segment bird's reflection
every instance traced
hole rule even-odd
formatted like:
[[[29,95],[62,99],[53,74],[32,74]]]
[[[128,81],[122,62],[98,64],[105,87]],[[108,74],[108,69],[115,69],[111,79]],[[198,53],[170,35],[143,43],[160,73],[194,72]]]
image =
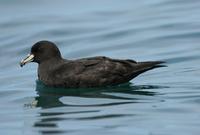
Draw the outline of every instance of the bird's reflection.
[[[120,102],[108,104],[101,104],[104,105],[109,105],[120,104],[131,103],[136,102],[137,98],[135,98],[136,95],[151,96],[158,94],[158,93],[150,91],[151,89],[155,89],[166,88],[163,86],[143,85],[135,86],[131,83],[122,84],[122,85],[106,87],[98,88],[83,88],[75,89],[69,88],[71,89],[61,88],[54,88],[45,86],[42,82],[38,81],[36,81],[36,90],[38,94],[38,96],[34,98],[37,102],[36,107],[49,108],[53,107],[70,106],[69,104],[65,104],[60,101],[59,99],[64,96],[84,97],[87,98],[102,98],[111,99],[126,100],[126,102]]]
[[[43,84],[39,81],[36,81],[36,90],[38,95],[35,99],[35,107],[40,107],[39,115],[37,119],[32,126],[36,128],[41,134],[51,133],[56,134],[68,132],[75,132],[73,131],[69,131],[61,130],[58,125],[58,121],[69,120],[88,120],[101,119],[117,117],[127,117],[133,114],[124,114],[120,112],[117,114],[107,113],[109,114],[99,114],[103,106],[107,106],[111,107],[117,105],[137,103],[142,97],[146,100],[146,96],[151,97],[160,93],[155,92],[151,91],[157,91],[152,89],[160,89],[166,87],[160,86],[144,85],[136,86],[130,83],[125,84],[117,86],[100,88],[69,89],[61,88],[54,88],[48,87]],[[94,103],[90,103],[86,105],[81,104],[81,100],[79,105],[73,105],[68,103],[64,103],[60,100],[62,96],[63,97],[80,98],[84,98],[84,100],[92,99]],[[97,99],[103,99],[103,103],[94,104]],[[64,107],[68,108],[63,111],[59,111],[56,107]],[[75,115],[78,114],[77,117],[70,117],[71,115]],[[74,110],[70,110],[70,107],[77,108]],[[55,108],[53,112],[48,108]],[[104,101],[105,98],[106,104]],[[90,115],[83,115],[88,114]]]

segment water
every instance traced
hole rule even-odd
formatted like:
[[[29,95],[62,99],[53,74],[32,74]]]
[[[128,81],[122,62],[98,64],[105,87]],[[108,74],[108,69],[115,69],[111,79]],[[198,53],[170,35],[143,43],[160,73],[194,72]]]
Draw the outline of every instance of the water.
[[[181,1],[179,0],[151,0],[153,1],[142,0],[138,1],[134,0],[103,0],[99,1],[89,0],[78,0],[74,1],[64,0],[57,1],[49,0],[36,1],[32,0],[27,1],[23,0],[0,0],[0,28],[1,32],[0,37],[0,111],[0,134],[17,135],[26,134],[30,135],[53,134],[67,134],[76,135],[91,134],[100,135],[104,134],[127,135],[175,135],[179,134],[184,135],[199,135],[200,117],[200,81],[199,77],[200,73],[200,44],[199,46],[200,38],[200,0]],[[153,70],[145,73],[133,80],[129,83],[121,86],[115,87],[91,89],[56,89],[44,87],[41,83],[37,81],[37,64],[29,64],[22,68],[19,67],[19,61],[28,54],[32,45],[36,42],[43,39],[52,41],[57,43],[64,57],[70,59],[74,59],[84,57],[103,55],[114,58],[127,58],[134,59],[138,61],[155,60],[166,60],[168,67]]]

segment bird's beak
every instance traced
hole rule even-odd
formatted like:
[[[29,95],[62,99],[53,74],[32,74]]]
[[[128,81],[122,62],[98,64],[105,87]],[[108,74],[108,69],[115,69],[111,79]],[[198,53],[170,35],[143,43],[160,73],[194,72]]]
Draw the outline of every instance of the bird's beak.
[[[33,54],[29,54],[25,59],[21,60],[20,65],[22,67],[27,63],[32,62],[34,58],[34,55]]]

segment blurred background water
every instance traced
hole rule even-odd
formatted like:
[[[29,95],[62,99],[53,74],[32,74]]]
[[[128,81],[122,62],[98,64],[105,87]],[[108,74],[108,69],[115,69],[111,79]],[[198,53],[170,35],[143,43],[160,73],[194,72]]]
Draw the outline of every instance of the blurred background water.
[[[198,0],[128,0],[103,0],[99,1],[95,0],[60,0],[56,1],[52,0],[42,0],[38,1],[32,0],[0,0],[0,62],[0,130],[0,134],[13,135],[18,135],[25,134],[29,135],[54,134],[69,134],[74,135],[93,134],[98,135],[102,134],[129,135],[175,135],[179,134],[184,135],[199,135],[200,131],[200,81],[199,77],[200,73],[200,44],[200,1]],[[103,55],[114,58],[125,58],[134,59],[138,61],[155,60],[166,60],[168,67],[157,69],[147,72],[133,80],[128,84],[116,87],[109,88],[87,89],[60,89],[46,88],[37,81],[37,64],[28,64],[23,69],[19,67],[19,61],[28,54],[32,45],[39,40],[49,40],[55,42],[61,50],[63,57],[70,59]]]

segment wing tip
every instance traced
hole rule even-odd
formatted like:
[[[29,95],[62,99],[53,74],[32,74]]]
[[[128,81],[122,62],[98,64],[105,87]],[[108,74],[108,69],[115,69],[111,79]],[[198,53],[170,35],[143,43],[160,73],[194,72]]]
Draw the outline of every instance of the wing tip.
[[[163,67],[169,67],[165,64],[168,62],[164,61],[156,61],[152,63],[155,63],[154,67],[156,68]]]

